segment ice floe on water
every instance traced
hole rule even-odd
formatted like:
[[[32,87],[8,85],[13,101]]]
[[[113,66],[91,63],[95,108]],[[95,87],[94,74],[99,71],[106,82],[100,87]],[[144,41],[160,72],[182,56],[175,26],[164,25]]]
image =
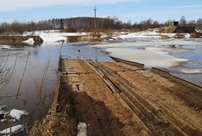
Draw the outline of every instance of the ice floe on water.
[[[11,47],[8,45],[0,45],[0,49],[9,49]]]
[[[185,66],[191,61],[193,61],[193,57],[190,57],[191,54],[196,55],[194,54],[199,53],[201,52],[202,40],[201,38],[190,39],[190,34],[184,34],[185,38],[181,39],[176,39],[174,38],[176,34],[177,33],[159,33],[155,30],[150,29],[150,30],[129,33],[122,33],[117,37],[123,39],[123,41],[118,43],[112,42],[114,43],[102,43],[92,46],[93,47],[100,48],[106,51],[111,57],[118,58],[125,60],[141,63],[148,67],[167,68],[165,69],[171,68],[171,67],[180,73],[190,74],[193,73],[202,73],[201,69],[192,69],[191,67],[186,69],[179,69],[177,70],[178,66],[181,66],[185,68]],[[166,36],[171,37],[168,39],[161,39],[161,36]],[[180,54],[184,54],[184,55],[180,55]],[[182,56],[182,58],[180,57],[178,56]],[[188,56],[186,56],[187,53]]]
[[[7,119],[11,117],[12,119],[16,119],[16,120],[20,121],[21,117],[24,116],[28,115],[28,112],[21,110],[13,109],[9,111],[4,110],[6,109],[6,105],[2,105],[4,106],[0,106],[0,118],[1,116],[0,121],[1,122],[5,120],[3,119]]]
[[[202,46],[202,42],[198,41],[184,40],[169,39],[171,40],[156,40],[144,41],[140,40],[131,42],[126,41],[117,43],[102,43],[94,45],[91,45],[91,47],[103,48],[107,48],[122,47],[139,47],[137,46],[146,47],[172,47],[172,49],[176,49],[183,48],[184,45],[189,46]]]
[[[10,116],[15,119],[20,120],[21,117],[25,115],[28,115],[28,112],[20,110],[14,109],[10,111]]]
[[[137,62],[145,65],[145,67],[152,67],[163,68],[167,68],[177,66],[188,61],[187,59],[179,58],[173,56],[160,52],[154,52],[146,50],[135,49],[121,48],[107,48],[106,51],[109,52],[111,57],[118,58],[125,60],[131,61],[133,62]]]
[[[145,50],[152,51],[153,52],[166,54],[173,53],[185,53],[193,51],[192,49],[186,49],[182,48],[170,47],[161,46],[159,47],[146,47]]]
[[[180,68],[175,71],[177,72],[187,74],[198,74],[202,73],[202,69],[198,68],[197,70],[197,68],[193,69],[189,68]]]
[[[22,116],[28,115],[28,112],[21,110],[13,109],[9,111],[10,110],[6,110],[6,105],[2,105],[4,106],[0,106],[0,123],[4,124],[6,121],[6,124],[11,123],[9,128],[4,129],[0,128],[0,135],[7,135],[5,136],[11,135],[15,133],[19,133],[19,132],[23,131],[24,126],[25,126],[27,125],[22,125],[22,122],[20,120]],[[15,125],[16,126],[13,126],[13,122]],[[16,125],[16,123],[20,124],[18,125]]]
[[[15,125],[17,126],[13,126],[0,131],[0,135],[6,135],[7,136],[17,132],[21,130],[24,126],[22,125]]]

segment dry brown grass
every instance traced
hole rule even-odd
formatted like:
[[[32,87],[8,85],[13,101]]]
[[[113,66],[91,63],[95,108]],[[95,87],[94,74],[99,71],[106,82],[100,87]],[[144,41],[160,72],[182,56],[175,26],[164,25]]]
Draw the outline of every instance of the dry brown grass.
[[[161,33],[173,33],[175,31],[176,27],[177,26],[170,25],[169,26],[165,26],[160,28],[159,31]]]
[[[69,136],[73,135],[73,129],[68,117],[67,114],[63,113],[54,113],[50,115],[48,115],[40,122],[36,122],[32,128],[29,133],[29,136],[49,136],[53,135],[58,136]]]
[[[166,35],[161,35],[161,39],[169,39],[170,37]]]
[[[196,33],[191,33],[190,36],[190,38],[200,38],[198,37],[202,36],[202,34]]]
[[[41,121],[37,121],[32,127],[29,133],[29,136],[69,136],[73,135],[73,129],[74,123],[70,119],[68,116],[67,112],[65,110],[61,112],[57,112],[56,110],[58,105],[58,96],[60,84],[60,72],[58,72],[58,77],[57,84],[55,90],[53,94],[53,97],[51,107],[49,111],[49,115],[48,113],[45,118]]]
[[[68,37],[67,41],[70,42],[78,42],[79,40],[78,41],[79,37],[82,37],[80,36],[68,36],[67,39]]]
[[[175,38],[180,38],[178,39],[185,38],[185,35],[181,33],[176,33]]]

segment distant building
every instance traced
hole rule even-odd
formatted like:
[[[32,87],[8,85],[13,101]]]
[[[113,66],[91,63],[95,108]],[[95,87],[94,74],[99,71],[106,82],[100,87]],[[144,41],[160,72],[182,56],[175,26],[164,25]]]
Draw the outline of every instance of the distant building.
[[[174,21],[173,24],[174,26],[178,26],[179,24],[179,22],[178,21]]]

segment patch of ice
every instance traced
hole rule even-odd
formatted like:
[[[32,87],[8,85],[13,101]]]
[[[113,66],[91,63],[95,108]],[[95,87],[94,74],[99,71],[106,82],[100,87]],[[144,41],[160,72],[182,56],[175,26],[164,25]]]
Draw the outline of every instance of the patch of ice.
[[[78,126],[77,127],[77,132],[78,130],[77,136],[87,136],[87,124],[84,122],[79,122]]]
[[[6,109],[6,105],[2,105],[4,106],[0,106],[0,111],[4,109],[5,107]]]
[[[181,72],[187,74],[197,74],[202,73],[202,69],[190,69],[182,68],[178,70]]]
[[[177,45],[179,46],[188,45],[201,46],[202,44],[202,42],[200,40],[196,41],[187,40],[181,39],[176,39],[160,40],[153,40],[145,41],[144,39],[140,39],[134,42],[130,42],[114,43],[104,43],[93,45],[90,47],[105,48],[110,48],[128,46],[145,46],[143,47],[151,46],[149,47],[164,46]]]
[[[166,54],[153,52],[151,51],[137,49],[119,48],[107,48],[106,51],[109,52],[110,52],[110,56],[117,58],[134,62],[137,62],[145,65],[145,67],[152,67],[163,68],[167,68],[177,66],[188,61],[187,59],[173,57],[173,56]]]
[[[23,125],[17,125],[3,130],[1,132],[0,130],[0,134],[4,135],[8,135],[16,132],[23,128]]]
[[[19,120],[20,120],[20,118],[24,115],[28,115],[28,112],[20,110],[14,109],[10,111],[10,115],[11,117],[16,119]]]
[[[166,54],[173,53],[184,53],[192,51],[191,49],[183,49],[172,47],[174,48],[170,47],[171,48],[167,47],[145,47],[145,50],[152,51],[153,52]]]
[[[29,38],[28,40],[22,42],[25,43],[30,44],[31,45],[35,43],[33,42],[35,42],[33,38]]]
[[[8,45],[0,45],[0,49],[9,49],[11,47]]]
[[[2,114],[2,115],[6,113],[3,109],[7,106],[5,105],[1,106],[0,107],[0,114]]]

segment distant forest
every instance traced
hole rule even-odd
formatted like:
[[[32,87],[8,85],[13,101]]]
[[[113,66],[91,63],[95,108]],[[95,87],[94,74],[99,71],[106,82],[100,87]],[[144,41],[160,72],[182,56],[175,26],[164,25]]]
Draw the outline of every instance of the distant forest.
[[[165,22],[160,22],[150,19],[142,21],[138,23],[136,22],[132,24],[131,22],[124,22],[120,21],[117,17],[97,18],[96,19],[92,17],[77,17],[77,18],[57,19],[44,20],[36,22],[33,21],[29,22],[21,22],[15,21],[11,23],[1,23],[0,26],[0,34],[21,34],[26,31],[48,30],[53,30],[70,29],[76,31],[81,31],[87,29],[111,29],[115,30],[130,29],[144,30],[150,28],[157,28],[170,25],[175,20],[169,20]],[[179,25],[186,26],[192,26],[200,28],[202,28],[202,19],[200,18],[196,20],[186,20],[183,16],[179,21]]]

